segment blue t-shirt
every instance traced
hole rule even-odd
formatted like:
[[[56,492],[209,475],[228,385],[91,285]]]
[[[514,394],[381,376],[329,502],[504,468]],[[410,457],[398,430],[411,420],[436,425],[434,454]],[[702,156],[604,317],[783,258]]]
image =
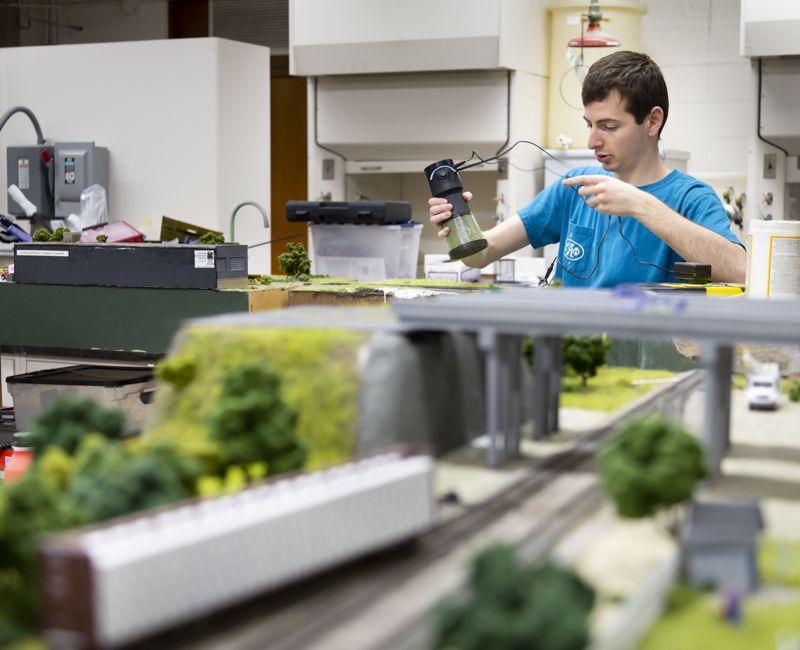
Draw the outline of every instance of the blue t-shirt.
[[[683,259],[636,219],[625,215],[611,217],[586,205],[583,198],[575,191],[579,186],[563,186],[560,179],[547,187],[519,212],[532,246],[536,248],[559,241],[557,277],[561,278],[565,286],[610,287],[629,282],[664,282],[672,279],[667,271],[637,262],[635,257],[668,270]],[[730,228],[728,218],[719,199],[710,186],[680,171],[673,170],[660,181],[638,188],[651,194],[679,214],[737,244],[742,245]],[[612,174],[597,167],[584,167],[571,170],[566,176]],[[631,243],[636,253],[620,234],[620,221],[622,233]]]

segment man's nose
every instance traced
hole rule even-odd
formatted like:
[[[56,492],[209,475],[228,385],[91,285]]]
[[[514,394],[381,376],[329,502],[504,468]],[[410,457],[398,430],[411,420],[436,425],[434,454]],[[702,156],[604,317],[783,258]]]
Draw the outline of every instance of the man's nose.
[[[596,149],[601,147],[602,143],[601,139],[599,135],[595,129],[590,129],[587,145],[588,149]]]

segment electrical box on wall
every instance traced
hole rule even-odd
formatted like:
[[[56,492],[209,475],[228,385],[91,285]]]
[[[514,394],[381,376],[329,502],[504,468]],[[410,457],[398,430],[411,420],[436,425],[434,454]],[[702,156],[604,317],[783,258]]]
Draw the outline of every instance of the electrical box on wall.
[[[106,190],[106,196],[108,201],[108,165],[109,153],[106,147],[98,147],[92,142],[79,142],[77,143],[56,143],[55,148],[55,216],[64,218],[70,214],[80,212],[80,197],[83,190],[92,185],[99,184]]]
[[[54,146],[42,145],[30,146],[8,146],[7,151],[7,186],[16,185],[24,195],[37,209],[37,213],[44,217],[52,217],[54,207],[52,181],[53,158]],[[26,216],[24,209],[13,199],[9,197],[8,210],[10,214],[16,217],[22,217]]]

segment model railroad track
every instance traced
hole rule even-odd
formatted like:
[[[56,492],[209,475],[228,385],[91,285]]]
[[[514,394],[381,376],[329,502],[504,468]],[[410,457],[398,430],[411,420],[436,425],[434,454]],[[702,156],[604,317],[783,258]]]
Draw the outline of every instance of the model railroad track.
[[[676,403],[680,405],[702,384],[703,371],[693,371],[677,381],[654,391],[639,400],[614,421],[587,433],[571,448],[554,454],[533,465],[527,475],[481,504],[467,508],[452,520],[445,521],[412,543],[360,559],[332,571],[143,642],[133,647],[208,648],[292,650],[326,645],[323,639],[346,621],[361,614],[376,602],[435,565],[468,541],[541,492],[560,476],[590,471],[597,447],[618,427],[620,419],[637,417],[656,411],[672,410]],[[546,553],[563,535],[601,505],[602,495],[594,482],[571,495],[566,502],[537,522],[531,535],[519,543],[525,556],[533,557]],[[391,637],[393,641],[380,644],[386,648],[421,647],[424,637],[421,615]],[[371,624],[380,627],[381,620]]]

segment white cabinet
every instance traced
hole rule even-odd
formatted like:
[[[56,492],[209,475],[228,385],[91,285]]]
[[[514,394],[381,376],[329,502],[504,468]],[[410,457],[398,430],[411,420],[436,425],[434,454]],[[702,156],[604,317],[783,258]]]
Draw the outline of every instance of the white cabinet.
[[[800,56],[800,40],[797,36],[800,29],[800,3],[795,0],[742,0],[741,9],[740,54],[747,57],[757,57]]]
[[[306,76],[447,70],[511,69],[546,75],[546,43],[535,35],[542,32],[542,23],[546,21],[545,2],[537,0],[384,0],[290,0],[290,69],[292,74]]]

